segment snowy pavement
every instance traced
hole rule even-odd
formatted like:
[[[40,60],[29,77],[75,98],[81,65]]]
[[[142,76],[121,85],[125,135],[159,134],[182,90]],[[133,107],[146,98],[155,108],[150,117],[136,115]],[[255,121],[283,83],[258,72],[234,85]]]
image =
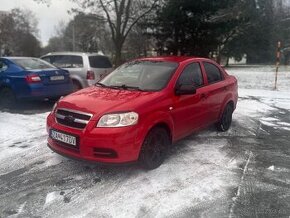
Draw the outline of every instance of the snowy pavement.
[[[9,112],[0,112],[0,217],[188,217],[290,217],[290,68],[283,68],[278,81],[278,91],[273,91],[274,75],[274,67],[266,66],[251,66],[249,67],[232,67],[228,69],[229,73],[237,76],[239,83],[239,100],[237,109],[234,114],[232,127],[228,133],[219,133],[212,127],[190,136],[179,142],[171,149],[169,157],[161,167],[153,171],[145,171],[136,165],[120,166],[105,166],[72,160],[59,156],[46,147],[46,139],[45,120],[52,104],[32,105],[26,106],[24,110]]]

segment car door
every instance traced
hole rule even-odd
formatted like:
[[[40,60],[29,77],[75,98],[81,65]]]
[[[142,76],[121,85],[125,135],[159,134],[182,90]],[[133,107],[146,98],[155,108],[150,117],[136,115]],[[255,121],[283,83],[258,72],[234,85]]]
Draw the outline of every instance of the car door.
[[[204,80],[201,68],[199,62],[194,62],[185,66],[176,83],[176,87],[182,85],[194,85],[196,88],[196,94],[186,95],[175,95],[173,101],[174,106],[172,111],[172,115],[174,122],[174,127],[177,139],[181,138],[191,133],[195,130],[203,126],[206,114],[205,106],[204,101],[204,96],[203,94],[205,90],[203,86],[204,86]]]
[[[207,122],[209,123],[213,123],[217,121],[219,117],[219,114],[221,110],[222,104],[226,94],[226,86],[224,82],[224,76],[222,72],[219,67],[215,64],[211,62],[207,61],[203,61],[203,69],[205,73],[207,81],[207,85],[206,100],[208,109]]]

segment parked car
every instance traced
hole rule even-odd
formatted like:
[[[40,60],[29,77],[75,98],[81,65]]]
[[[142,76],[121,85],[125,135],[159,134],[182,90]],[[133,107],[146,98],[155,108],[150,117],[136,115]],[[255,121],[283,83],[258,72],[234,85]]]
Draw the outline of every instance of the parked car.
[[[59,69],[52,65],[42,60],[37,58],[25,57],[2,57],[0,60],[0,107],[5,107],[5,108],[13,106],[17,100],[21,99],[32,100],[50,98],[56,99],[60,97],[68,94],[73,91],[73,87],[72,82],[69,76],[69,72],[65,70]]]
[[[65,69],[69,71],[74,85],[74,90],[78,90],[94,84],[106,75],[112,71],[112,65],[108,57],[94,53],[67,52],[54,52],[43,56],[41,58],[60,68]]]
[[[161,165],[171,144],[199,130],[215,123],[219,131],[227,131],[230,127],[232,120],[232,114],[236,107],[238,96],[236,78],[227,74],[225,70],[211,60],[203,58],[175,57],[155,57],[138,59],[124,64],[99,82],[94,86],[79,91],[63,98],[56,104],[47,118],[48,146],[57,153],[71,157],[92,161],[111,163],[119,163],[135,161],[139,160],[147,169],[154,169]]]

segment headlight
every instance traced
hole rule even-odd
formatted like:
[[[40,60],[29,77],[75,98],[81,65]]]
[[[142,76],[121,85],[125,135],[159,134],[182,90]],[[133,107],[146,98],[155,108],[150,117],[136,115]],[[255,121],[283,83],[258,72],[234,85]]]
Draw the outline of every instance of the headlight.
[[[52,109],[52,113],[54,113],[57,107],[57,102],[56,102],[53,107]]]
[[[126,113],[110,114],[109,114],[102,116],[97,125],[97,127],[122,127],[135,125],[138,121],[138,114],[134,112],[130,112]]]
[[[52,109],[52,113],[55,113],[58,103],[63,97],[64,96],[61,96],[58,101],[56,101]]]

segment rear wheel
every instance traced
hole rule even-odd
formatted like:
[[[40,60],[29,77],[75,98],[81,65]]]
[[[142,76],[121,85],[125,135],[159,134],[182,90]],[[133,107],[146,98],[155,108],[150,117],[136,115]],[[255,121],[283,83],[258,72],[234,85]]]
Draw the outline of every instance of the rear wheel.
[[[16,100],[15,96],[13,92],[10,88],[4,88],[0,90],[0,108],[2,108],[6,109],[11,108],[15,105],[16,101]]]
[[[229,130],[230,126],[231,126],[232,120],[233,108],[231,104],[227,104],[227,105],[224,110],[221,119],[220,117],[220,121],[216,124],[216,126],[218,130],[219,131],[224,132],[228,130]]]
[[[150,170],[154,169],[158,167],[162,164],[165,159],[170,143],[170,139],[168,134],[166,130],[164,128],[156,127],[149,132],[144,141],[142,146],[141,151],[139,158],[139,160],[143,167]]]

